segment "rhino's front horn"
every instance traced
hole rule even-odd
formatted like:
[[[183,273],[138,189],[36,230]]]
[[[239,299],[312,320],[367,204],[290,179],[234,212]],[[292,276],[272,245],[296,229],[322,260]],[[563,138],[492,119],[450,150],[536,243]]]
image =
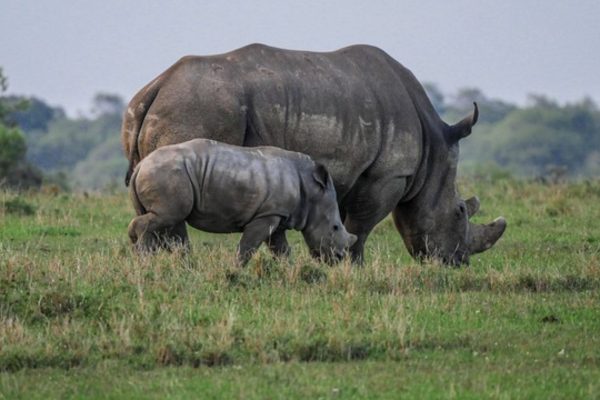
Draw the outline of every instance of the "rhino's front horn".
[[[470,223],[470,227],[472,234],[472,240],[470,246],[470,254],[474,254],[482,252],[491,248],[502,235],[506,229],[507,223],[503,217],[499,217],[490,224],[484,225],[474,224]]]
[[[475,125],[478,119],[478,113],[479,115],[478,107],[476,102],[474,102],[474,110],[471,115],[466,117],[456,124],[449,126],[446,135],[446,141],[450,144],[457,143],[461,139],[471,134],[472,127]]]

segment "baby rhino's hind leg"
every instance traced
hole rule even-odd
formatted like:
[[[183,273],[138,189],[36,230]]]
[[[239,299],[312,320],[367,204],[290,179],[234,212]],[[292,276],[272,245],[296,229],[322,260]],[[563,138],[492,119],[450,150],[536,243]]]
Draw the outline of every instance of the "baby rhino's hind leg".
[[[186,254],[189,253],[190,248],[186,225],[185,220],[174,225],[162,230],[158,234],[159,238],[161,247],[169,251],[172,251],[177,249],[181,249],[185,255]]]
[[[161,247],[161,237],[160,232],[170,227],[169,221],[166,221],[155,214],[151,213],[147,213],[140,216],[136,217],[130,222],[128,230],[129,237],[137,252],[142,253],[147,253],[154,252]]]
[[[176,247],[183,246],[186,253],[188,248],[188,239],[185,220],[192,211],[194,200],[193,188],[188,175],[180,169],[164,171],[168,178],[160,179],[155,176],[157,172],[151,169],[146,171],[142,168],[134,183],[138,189],[137,194],[139,201],[146,213],[133,219],[129,227],[129,235],[138,252],[153,252],[161,248],[171,251]]]

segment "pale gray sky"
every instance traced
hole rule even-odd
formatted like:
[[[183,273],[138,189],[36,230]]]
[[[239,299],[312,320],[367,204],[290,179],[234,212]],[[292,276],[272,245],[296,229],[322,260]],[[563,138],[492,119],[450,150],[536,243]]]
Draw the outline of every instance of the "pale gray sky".
[[[481,88],[487,96],[523,103],[529,93],[545,94],[562,102],[578,100],[587,95],[600,103],[600,0],[545,1],[523,0],[438,0],[401,1],[311,0],[294,1],[256,0],[201,1],[183,0],[160,1],[126,0],[71,1],[65,0],[0,0],[0,63],[9,79],[9,93],[35,95],[54,105],[64,106],[71,114],[89,109],[92,96],[99,91],[120,94],[127,100],[140,88],[183,55],[222,53],[256,41],[284,48],[324,51],[358,43],[372,44],[383,49],[414,72],[419,80],[437,83],[446,94],[466,86]]]

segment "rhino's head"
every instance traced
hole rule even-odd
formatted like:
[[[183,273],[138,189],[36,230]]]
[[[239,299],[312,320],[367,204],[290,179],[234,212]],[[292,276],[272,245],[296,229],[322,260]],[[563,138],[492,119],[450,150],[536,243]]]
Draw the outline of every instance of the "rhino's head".
[[[479,210],[479,201],[476,196],[466,200],[461,199],[457,192],[455,182],[459,148],[458,144],[459,140],[469,135],[478,117],[478,111],[476,103],[474,112],[456,125],[444,127],[443,140],[431,140],[425,170],[422,176],[422,187],[409,201],[399,204],[393,212],[394,221],[411,255],[418,259],[430,257],[439,259],[446,264],[456,265],[469,263],[469,256],[489,249],[502,235],[506,227],[506,220],[501,217],[486,225],[473,224],[468,219]]]
[[[313,257],[322,259],[329,263],[337,262],[345,256],[346,250],[356,242],[357,237],[347,232],[341,220],[335,190],[332,179],[324,166],[317,163],[306,186],[308,205],[307,221],[302,233]]]

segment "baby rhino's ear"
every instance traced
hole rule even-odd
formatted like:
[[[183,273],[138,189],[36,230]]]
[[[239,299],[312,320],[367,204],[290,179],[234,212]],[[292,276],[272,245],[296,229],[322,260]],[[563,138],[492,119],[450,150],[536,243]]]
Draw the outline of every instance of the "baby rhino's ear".
[[[313,175],[314,180],[318,183],[321,188],[321,189],[325,190],[327,188],[327,184],[329,179],[329,174],[326,168],[322,164],[318,163],[316,163],[315,168],[312,175]]]

